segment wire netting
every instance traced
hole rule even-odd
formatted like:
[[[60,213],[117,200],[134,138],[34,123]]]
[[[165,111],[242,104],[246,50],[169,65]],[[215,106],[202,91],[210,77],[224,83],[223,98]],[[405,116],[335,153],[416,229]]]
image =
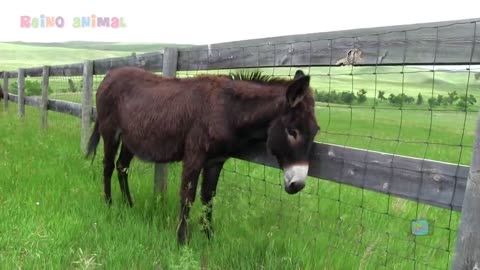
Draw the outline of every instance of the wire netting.
[[[310,178],[305,191],[292,197],[283,192],[282,174],[280,170],[233,158],[225,165],[220,183],[216,207],[221,207],[233,197],[246,205],[250,215],[260,215],[265,221],[265,227],[259,230],[269,231],[272,226],[291,226],[292,230],[284,236],[304,244],[305,249],[315,256],[319,267],[333,267],[337,269],[357,268],[412,269],[449,269],[452,262],[460,213],[450,208],[439,208],[413,200],[402,199],[388,193],[383,194],[322,179]],[[433,65],[413,66],[407,64],[407,58],[412,57],[406,45],[401,65],[339,66],[295,66],[291,56],[291,65],[271,68],[243,66],[241,62],[246,56],[231,56],[232,67],[260,70],[266,74],[293,79],[296,69],[301,69],[312,77],[311,85],[315,93],[317,117],[321,130],[315,141],[326,143],[419,158],[422,172],[424,160],[434,160],[468,166],[471,158],[480,89],[479,67],[472,65],[436,65],[438,47],[429,48],[434,52]],[[218,69],[204,70],[196,58],[200,55],[209,55],[214,60],[222,55],[229,55],[229,49],[185,52],[193,65],[198,64],[198,70],[178,72],[179,77],[192,77],[201,74],[227,74],[238,69]],[[272,63],[277,63],[276,44],[251,46],[243,48],[249,55],[256,50],[273,54]],[[310,53],[317,49],[315,44],[327,44],[330,49],[332,64],[336,41],[351,38],[342,38],[310,41]],[[429,227],[427,235],[413,235],[413,222],[427,220]],[[474,55],[478,29],[475,25],[471,34],[472,44],[471,50],[465,54],[464,63],[471,63]],[[451,29],[435,28],[437,45],[442,34]],[[409,31],[397,33],[404,36],[405,45],[409,43]],[[351,37],[352,50],[356,48],[357,37]],[[394,179],[383,179],[390,184]],[[239,210],[245,206],[239,202]],[[266,50],[264,46],[270,46],[270,51]]]

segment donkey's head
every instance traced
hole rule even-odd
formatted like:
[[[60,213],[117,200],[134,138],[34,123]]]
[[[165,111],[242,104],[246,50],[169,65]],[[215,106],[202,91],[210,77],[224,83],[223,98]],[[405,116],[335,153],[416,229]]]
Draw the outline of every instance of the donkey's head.
[[[279,165],[284,170],[285,191],[290,194],[295,194],[304,188],[308,174],[310,150],[316,134],[320,129],[315,118],[314,105],[314,101],[310,87],[310,77],[305,75],[302,71],[298,70],[292,82],[287,86],[285,111],[271,122],[268,132],[267,146],[269,150],[276,158]]]

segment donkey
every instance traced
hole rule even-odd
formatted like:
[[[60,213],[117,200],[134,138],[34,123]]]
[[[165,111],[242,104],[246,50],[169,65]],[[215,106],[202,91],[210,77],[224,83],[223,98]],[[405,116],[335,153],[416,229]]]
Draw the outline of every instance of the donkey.
[[[226,75],[201,75],[191,78],[167,78],[136,67],[122,67],[110,70],[99,86],[96,97],[97,118],[88,144],[86,158],[95,157],[97,145],[102,137],[104,144],[103,175],[104,187],[104,195],[107,205],[111,205],[111,178],[115,165],[123,198],[129,206],[133,206],[128,183],[128,169],[133,156],[148,162],[165,163],[179,161],[183,162],[180,191],[180,212],[177,233],[178,245],[186,244],[190,206],[195,200],[197,185],[201,172],[203,177],[200,194],[205,210],[202,220],[203,230],[208,238],[213,237],[212,214],[212,200],[215,196],[219,175],[226,160],[243,150],[257,143],[263,143],[275,158],[279,166],[284,172],[284,189],[289,194],[294,194],[302,190],[306,184],[309,166],[309,154],[316,133],[320,130],[314,113],[314,100],[310,86],[310,78],[299,69],[292,80],[274,78],[257,72]],[[115,156],[120,146],[120,154],[115,164]]]

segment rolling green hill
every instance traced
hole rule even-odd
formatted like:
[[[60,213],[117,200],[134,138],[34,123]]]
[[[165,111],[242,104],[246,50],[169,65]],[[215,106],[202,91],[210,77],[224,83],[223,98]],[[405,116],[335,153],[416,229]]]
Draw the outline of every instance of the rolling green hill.
[[[14,70],[21,68],[36,67],[46,65],[54,65],[76,63],[86,60],[92,60],[105,58],[118,57],[129,55],[133,52],[140,53],[156,51],[168,46],[184,47],[189,45],[165,44],[122,43],[100,42],[76,42],[54,43],[30,43],[18,42],[0,43],[0,70]]]
[[[43,43],[37,42],[23,42],[19,41],[17,42],[8,42],[8,44],[22,45],[42,47],[59,48],[84,49],[93,50],[112,51],[116,52],[120,51],[133,52],[152,52],[157,51],[162,48],[167,47],[173,46],[179,48],[193,46],[191,45],[178,44],[156,43],[136,43],[114,42],[100,42],[80,41],[58,42],[47,42]]]

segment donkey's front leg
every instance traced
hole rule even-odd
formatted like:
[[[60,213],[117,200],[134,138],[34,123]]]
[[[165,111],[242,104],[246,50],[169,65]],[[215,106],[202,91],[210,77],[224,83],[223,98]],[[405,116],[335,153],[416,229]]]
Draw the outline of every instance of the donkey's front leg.
[[[184,160],[182,175],[182,180],[180,190],[180,219],[177,231],[178,243],[181,245],[185,244],[188,232],[188,225],[189,213],[191,206],[195,200],[196,193],[198,180],[201,169],[203,164],[203,160],[189,158],[188,160]]]
[[[201,200],[205,208],[204,216],[203,214],[201,221],[204,231],[209,239],[212,238],[214,232],[212,222],[213,199],[215,196],[217,187],[218,179],[225,161],[224,159],[220,159],[210,162],[206,162],[203,171],[203,180],[201,188]]]

